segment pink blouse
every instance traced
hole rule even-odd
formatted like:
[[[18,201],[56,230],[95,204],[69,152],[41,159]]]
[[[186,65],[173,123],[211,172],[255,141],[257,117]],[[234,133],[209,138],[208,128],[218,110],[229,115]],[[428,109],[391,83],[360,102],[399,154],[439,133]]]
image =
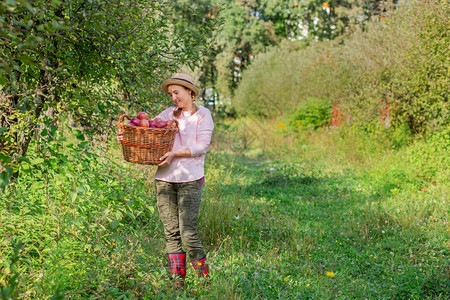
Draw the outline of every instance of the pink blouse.
[[[204,166],[205,154],[210,144],[214,125],[210,110],[200,105],[198,111],[191,115],[191,112],[182,112],[178,119],[179,133],[176,134],[172,151],[174,151],[188,147],[191,153],[191,157],[174,157],[171,162],[170,165],[158,168],[154,177],[155,179],[174,183],[194,181],[204,177]],[[164,120],[169,120],[174,119],[173,113],[177,107],[169,107],[157,116]]]

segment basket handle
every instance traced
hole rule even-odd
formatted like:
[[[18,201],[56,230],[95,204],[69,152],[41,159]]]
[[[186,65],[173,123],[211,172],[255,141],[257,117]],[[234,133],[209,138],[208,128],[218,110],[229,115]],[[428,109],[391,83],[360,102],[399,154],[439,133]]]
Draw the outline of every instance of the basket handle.
[[[178,120],[174,119],[172,120],[175,124],[175,128],[177,128],[178,130],[179,126]]]
[[[128,118],[130,120],[132,119],[126,114],[122,114],[122,116],[121,114],[119,118],[118,125],[119,129],[123,131],[124,130],[123,121],[124,118]]]
[[[175,129],[177,130],[176,132],[180,131],[179,130],[179,124],[177,120],[175,119],[173,119],[173,120],[175,124]],[[165,130],[163,134],[167,134],[170,130],[172,128],[168,126],[164,128],[161,129]]]

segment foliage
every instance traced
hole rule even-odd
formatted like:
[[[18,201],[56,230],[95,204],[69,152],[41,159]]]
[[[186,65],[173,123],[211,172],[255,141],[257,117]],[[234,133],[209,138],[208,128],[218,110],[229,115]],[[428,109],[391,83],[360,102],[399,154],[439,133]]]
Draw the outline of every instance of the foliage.
[[[278,116],[296,107],[302,100],[309,97],[328,98],[339,105],[348,124],[378,123],[384,110],[385,114],[383,122],[386,127],[393,126],[399,128],[406,122],[411,133],[420,133],[430,130],[439,130],[448,120],[448,111],[449,107],[447,86],[448,56],[448,35],[444,34],[448,18],[448,4],[435,1],[416,1],[408,5],[401,6],[394,12],[367,23],[365,31],[358,30],[342,39],[313,44],[305,48],[298,48],[294,45],[286,44],[259,56],[245,73],[233,99],[236,109],[241,115],[260,116]],[[415,24],[411,31],[407,24]],[[279,109],[273,110],[274,102]]]
[[[148,299],[163,299],[179,297],[243,299],[256,298],[398,298],[431,299],[446,298],[450,293],[449,264],[449,180],[448,131],[394,151],[387,137],[355,127],[345,127],[337,129],[322,128],[312,132],[282,133],[268,130],[250,145],[257,149],[270,140],[265,157],[249,157],[253,150],[248,148],[237,157],[235,149],[228,154],[225,148],[232,147],[228,140],[215,140],[207,159],[206,182],[203,194],[199,233],[208,253],[212,278],[209,291],[201,288],[191,268],[187,272],[186,291],[173,291],[167,274],[162,228],[156,210],[152,175],[155,168],[122,162],[118,146],[114,140],[92,147],[77,133],[78,139],[72,141],[70,128],[54,137],[63,147],[55,151],[56,142],[40,149],[34,141],[30,147],[30,161],[21,165],[24,169],[17,182],[7,187],[0,204],[0,284],[10,296],[25,299],[61,297],[75,299],[135,298]],[[232,124],[228,127],[218,126],[236,140],[241,132],[228,129],[238,127]],[[273,122],[261,122],[261,127],[274,128]],[[428,154],[426,162],[418,158]],[[53,154],[49,157],[43,156],[43,152]]]
[[[159,86],[162,78],[182,64],[195,65],[206,44],[207,30],[202,34],[186,36],[185,32],[175,33],[170,16],[171,8],[167,1],[33,1],[0,1],[0,52],[1,56],[0,69],[0,113],[0,127],[1,133],[0,148],[2,165],[0,171],[5,179],[14,171],[17,175],[19,159],[24,156],[33,137],[39,137],[42,133],[60,125],[60,117],[72,119],[72,124],[97,134],[104,133],[121,112],[139,109],[154,113],[162,109],[160,104],[167,104],[162,99]]]
[[[152,217],[155,211],[154,199],[150,182],[152,169],[132,170],[115,162],[111,148],[99,145],[99,149],[92,148],[80,132],[76,134],[78,138],[74,140],[68,139],[59,132],[54,140],[44,147],[32,141],[27,160],[20,166],[21,172],[17,182],[10,184],[2,195],[0,203],[2,212],[0,219],[2,237],[0,251],[0,285],[7,286],[15,272],[20,276],[16,279],[15,290],[11,294],[16,297],[25,298],[57,297],[63,295],[68,297],[81,299],[98,294],[114,298],[121,294],[120,290],[135,289],[136,295],[145,293],[138,281],[147,282],[159,277],[158,272],[150,272],[147,268],[148,254],[144,258],[143,253],[152,253],[159,252],[154,247],[161,244],[153,242],[151,235],[140,236],[139,228],[159,228],[156,218]],[[8,260],[12,252],[12,244],[23,243],[14,270],[9,267]],[[113,149],[118,149],[116,143]]]
[[[413,133],[418,133],[435,128],[440,128],[449,121],[450,105],[448,98],[448,74],[449,67],[448,58],[450,54],[448,46],[449,42],[448,30],[450,10],[450,3],[446,0],[437,3],[431,2],[424,3],[425,7],[418,15],[416,10],[412,11],[416,16],[409,31],[415,33],[410,39],[409,50],[399,57],[399,61],[393,68],[388,70],[386,76],[391,79],[384,80],[386,91],[386,101],[392,104],[392,109],[395,113],[395,123],[407,123]],[[397,42],[396,46],[403,46]]]
[[[327,66],[330,62],[330,53],[326,47],[326,44],[321,42],[307,47],[298,47],[292,44],[285,44],[280,48],[276,47],[266,53],[262,54],[254,61],[249,69],[244,73],[244,77],[236,91],[232,104],[240,115],[271,117],[279,116],[296,108],[301,101],[309,97],[324,98],[328,97],[326,85],[329,79],[326,74]]]
[[[0,179],[4,188],[0,194],[0,290],[2,298],[135,299],[199,298],[242,299],[267,298],[293,299],[318,298],[446,299],[450,293],[449,260],[450,128],[445,120],[446,98],[441,92],[442,79],[442,15],[432,10],[437,2],[428,2],[420,9],[414,4],[388,20],[368,24],[368,32],[358,32],[337,44],[321,42],[305,48],[290,43],[260,56],[271,59],[256,59],[246,77],[252,80],[238,92],[251,97],[247,107],[242,101],[239,110],[250,115],[245,118],[218,121],[206,165],[206,185],[203,189],[199,233],[208,253],[212,278],[209,289],[202,289],[192,269],[188,269],[186,291],[174,291],[168,278],[162,227],[157,214],[153,180],[154,167],[135,165],[124,162],[114,135],[94,135],[90,132],[105,132],[101,123],[96,131],[91,121],[103,122],[102,116],[113,115],[121,109],[143,108],[141,83],[123,83],[113,72],[134,59],[138,70],[137,52],[143,54],[143,61],[154,59],[156,66],[171,66],[184,61],[176,53],[171,61],[156,54],[150,58],[139,51],[140,41],[117,42],[125,56],[113,62],[94,62],[110,44],[106,39],[90,48],[84,44],[114,24],[119,31],[122,23],[103,16],[110,12],[117,18],[123,13],[125,23],[131,24],[140,2],[76,2],[8,1],[2,2],[1,27],[1,52],[10,54],[16,69],[1,65],[3,79],[16,79],[3,86],[2,118],[8,115],[7,126],[0,126],[1,140],[0,159],[6,170]],[[402,96],[387,89],[395,84],[399,90],[414,87],[413,91],[441,102],[427,106],[412,101],[414,109],[423,108],[426,121],[429,109],[439,107],[434,127],[422,136],[410,136],[417,128],[395,113],[401,110]],[[312,130],[289,131],[279,117],[287,111],[310,124],[320,124],[329,103],[324,99],[337,100],[347,113],[348,126],[338,128],[322,127]],[[56,23],[37,28],[48,19],[38,15],[58,16],[58,8],[74,9],[69,3],[81,9],[76,28],[56,31]],[[44,37],[34,49],[3,45],[28,34]],[[64,77],[64,70],[41,63],[58,57],[72,61],[73,77]],[[379,100],[381,94],[391,106],[394,126],[386,128],[378,120],[378,113],[387,103]],[[25,155],[11,156],[23,132],[29,127],[33,129]],[[424,69],[433,71],[430,82],[422,76],[409,77],[411,69],[403,61],[408,56],[418,71],[423,71],[417,60],[422,56]],[[31,17],[31,31],[21,31],[18,22]],[[411,25],[412,20],[417,21],[418,31],[410,32],[397,24]],[[434,58],[423,57],[419,49],[436,49]],[[18,57],[24,53],[35,60],[28,65]],[[392,78],[393,74],[407,74],[405,83]],[[95,20],[104,20],[104,27],[90,27]],[[162,12],[163,2],[152,2],[157,12]],[[16,180],[8,185],[9,175],[18,170]],[[147,80],[156,84],[161,70]],[[435,36],[427,46],[420,38]],[[404,36],[420,37],[416,45]],[[69,126],[69,117],[79,126]],[[86,37],[79,41],[75,38],[78,33]],[[154,20],[165,17],[155,12]],[[89,18],[83,19],[82,6]],[[265,120],[254,116],[273,116]],[[123,101],[123,91],[129,100]]]
[[[309,98],[305,101],[300,103],[297,107],[294,112],[289,115],[289,119],[290,125],[294,128],[300,129],[305,128],[309,128],[316,129],[325,125],[329,124],[330,119],[331,115],[331,109],[332,107],[330,103],[327,99]]]
[[[221,26],[214,39],[212,50],[203,61],[203,66],[199,69],[201,82],[204,86],[218,91],[221,97],[228,98],[232,95],[242,78],[242,71],[248,67],[256,56],[267,51],[268,47],[275,45],[279,45],[285,41],[300,41],[303,45],[315,40],[328,40],[333,39],[349,30],[349,26],[360,26],[364,27],[366,22],[374,16],[381,16],[391,9],[396,1],[365,1],[359,0],[331,1],[325,2],[317,0],[301,1],[255,0],[248,1],[240,0],[201,0],[191,1],[182,0],[174,2],[176,12],[181,16],[189,15],[189,18],[181,18],[177,24],[182,28],[191,28],[203,23],[213,21],[218,22]]]

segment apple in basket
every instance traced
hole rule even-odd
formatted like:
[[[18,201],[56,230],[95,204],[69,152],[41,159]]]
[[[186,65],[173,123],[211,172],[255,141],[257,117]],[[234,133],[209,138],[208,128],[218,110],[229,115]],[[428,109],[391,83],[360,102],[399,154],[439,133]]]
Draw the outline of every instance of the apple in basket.
[[[160,122],[159,120],[156,124],[157,128],[163,128],[167,126],[167,122],[162,120]]]
[[[149,127],[154,128],[158,127],[157,126],[157,122],[156,122],[153,120],[149,120]]]
[[[130,121],[130,126],[131,124],[131,123],[135,126],[139,126],[141,121],[141,120],[135,117],[133,117]]]
[[[140,121],[140,125],[138,126],[143,127],[149,127],[149,123],[148,119],[143,119]]]
[[[139,112],[137,115],[137,118],[141,120],[147,120],[149,119],[149,115],[147,113],[143,112]]]

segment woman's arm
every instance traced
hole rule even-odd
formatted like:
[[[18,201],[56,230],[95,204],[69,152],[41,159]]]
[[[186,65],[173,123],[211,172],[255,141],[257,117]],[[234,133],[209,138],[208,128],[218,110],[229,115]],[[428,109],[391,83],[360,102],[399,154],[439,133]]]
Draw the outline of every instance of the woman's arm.
[[[162,166],[169,165],[174,157],[191,157],[191,152],[189,148],[188,147],[174,151],[167,152],[166,154],[165,154],[160,158],[161,162],[158,166]]]
[[[175,118],[173,116],[174,107],[169,107],[167,108],[155,117],[152,119],[158,118],[163,119],[161,120],[167,121]]]
[[[192,157],[199,156],[206,153],[211,141],[212,134],[214,127],[213,120],[211,114],[208,109],[198,121],[198,125],[195,139],[196,143],[185,148],[174,151],[171,151],[167,153],[160,158],[161,162],[158,166],[164,166],[169,165],[174,157]]]
[[[189,145],[190,152],[193,157],[205,154],[210,144],[214,126],[213,120],[209,110],[206,110],[204,114],[200,120],[199,120],[197,133],[196,136],[196,143],[192,145]]]

